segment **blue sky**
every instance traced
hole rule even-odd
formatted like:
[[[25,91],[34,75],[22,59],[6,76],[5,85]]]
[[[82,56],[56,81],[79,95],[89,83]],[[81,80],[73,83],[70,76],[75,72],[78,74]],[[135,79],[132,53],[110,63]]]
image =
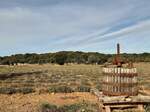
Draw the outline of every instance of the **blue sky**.
[[[150,52],[150,0],[0,0],[0,56],[9,55],[19,53],[43,53],[47,52],[68,51],[80,51],[91,52],[114,53],[116,44],[116,43],[120,43],[122,48],[122,52],[137,53]]]

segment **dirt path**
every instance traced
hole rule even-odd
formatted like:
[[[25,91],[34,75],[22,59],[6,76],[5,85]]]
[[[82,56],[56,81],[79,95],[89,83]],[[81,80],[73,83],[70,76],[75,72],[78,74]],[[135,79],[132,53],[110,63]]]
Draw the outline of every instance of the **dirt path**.
[[[77,93],[73,93],[63,94],[62,93],[56,94],[41,94],[39,95],[35,93],[33,94],[27,94],[25,95],[21,94],[5,95],[0,95],[0,112],[37,112],[37,110],[40,104],[47,102],[53,104],[60,105],[71,104],[83,101],[87,101],[89,102],[96,103],[97,100],[95,96],[90,94],[91,93],[81,93],[75,92]]]

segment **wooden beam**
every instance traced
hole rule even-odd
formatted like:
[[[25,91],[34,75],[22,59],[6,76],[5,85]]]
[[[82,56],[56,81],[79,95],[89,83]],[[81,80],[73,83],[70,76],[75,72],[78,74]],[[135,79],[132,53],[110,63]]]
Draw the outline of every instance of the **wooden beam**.
[[[139,106],[135,105],[110,105],[110,108],[114,109],[117,108],[115,109],[120,109],[133,108],[137,108]]]
[[[106,112],[111,112],[111,108],[109,106],[105,106],[105,108]]]

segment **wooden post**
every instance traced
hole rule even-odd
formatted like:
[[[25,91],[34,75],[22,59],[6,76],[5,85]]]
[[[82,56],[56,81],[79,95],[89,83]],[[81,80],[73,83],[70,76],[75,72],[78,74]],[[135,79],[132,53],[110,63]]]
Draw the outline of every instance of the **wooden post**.
[[[138,105],[138,109],[140,112],[144,112],[144,108],[142,104],[140,104]]]
[[[103,109],[104,105],[101,103],[99,103],[99,112],[105,112]]]
[[[111,112],[111,108],[109,106],[105,106],[105,108],[106,112]]]

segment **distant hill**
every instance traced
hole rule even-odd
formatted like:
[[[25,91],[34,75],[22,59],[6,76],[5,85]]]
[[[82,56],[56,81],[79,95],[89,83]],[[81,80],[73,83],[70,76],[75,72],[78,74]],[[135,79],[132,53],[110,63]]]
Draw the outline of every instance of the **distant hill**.
[[[0,64],[3,65],[10,65],[23,64],[27,63],[28,64],[41,64],[50,63],[54,63],[62,65],[66,63],[86,64],[102,64],[106,62],[112,62],[114,55],[115,54],[104,54],[96,52],[83,52],[75,51],[77,52],[69,51],[60,51],[62,52],[50,53],[38,54],[34,53],[28,54],[30,53],[22,54],[17,54],[9,56],[0,57]],[[129,54],[125,53],[123,54],[121,54],[122,60],[126,61],[139,62],[150,62],[150,53],[133,54]]]

